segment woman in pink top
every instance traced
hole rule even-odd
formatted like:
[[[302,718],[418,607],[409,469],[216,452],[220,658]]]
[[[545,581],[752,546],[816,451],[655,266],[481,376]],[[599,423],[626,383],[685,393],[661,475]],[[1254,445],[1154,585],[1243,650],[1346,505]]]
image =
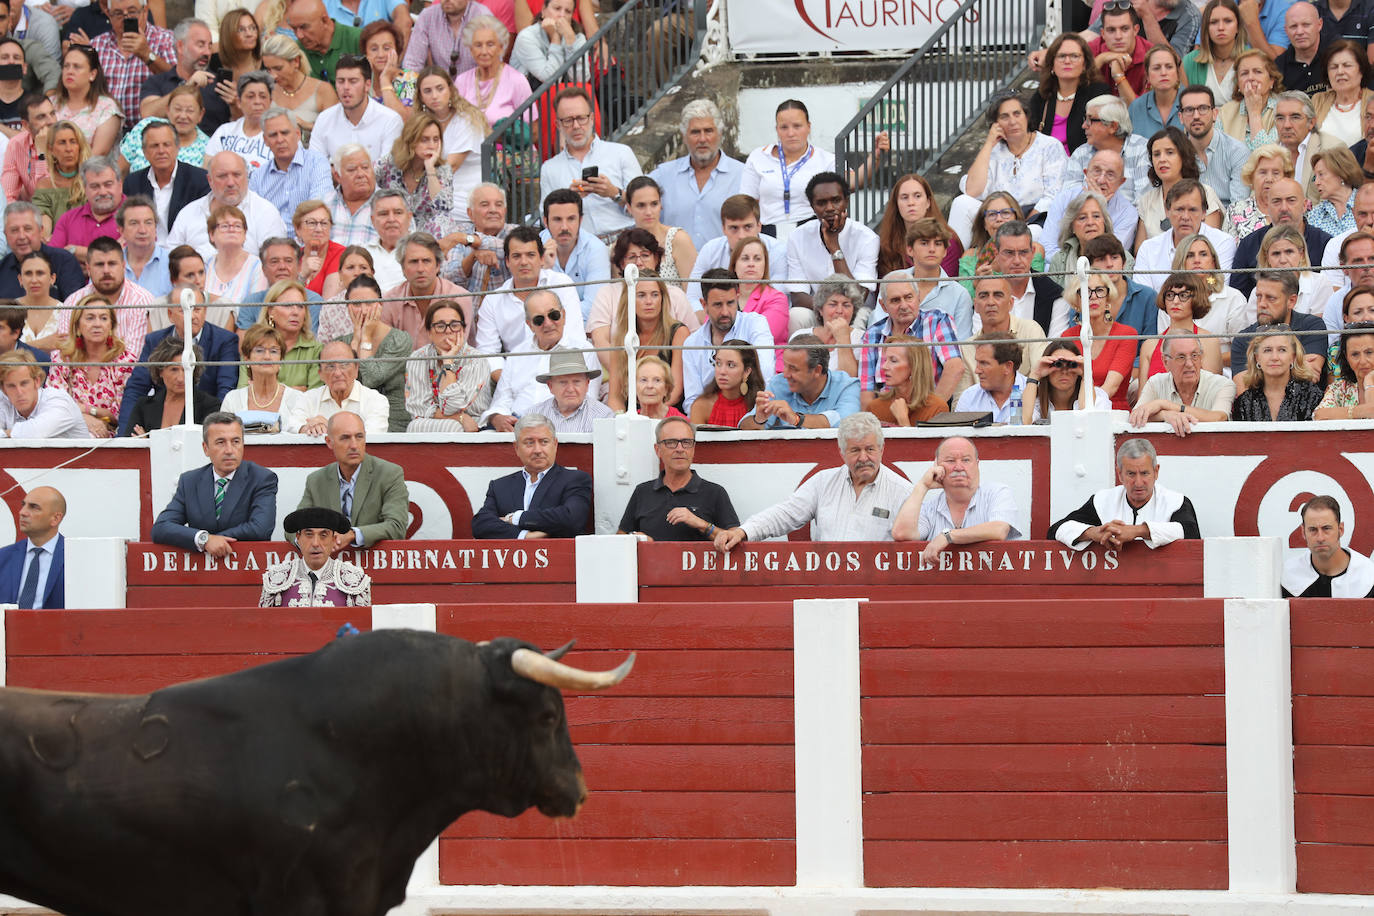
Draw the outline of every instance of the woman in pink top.
[[[769,261],[767,247],[757,235],[740,240],[731,255],[730,268],[742,282],[738,288],[741,311],[757,313],[765,317],[776,344],[786,344],[789,334],[789,303],[786,295],[769,284]],[[776,371],[781,371],[783,349],[775,350]]]
[[[477,66],[455,77],[455,86],[460,94],[484,113],[489,124],[494,125],[508,116],[533,93],[525,76],[504,62],[504,56],[510,42],[510,33],[498,18],[488,15],[474,17],[464,28],[461,40],[471,54]]]

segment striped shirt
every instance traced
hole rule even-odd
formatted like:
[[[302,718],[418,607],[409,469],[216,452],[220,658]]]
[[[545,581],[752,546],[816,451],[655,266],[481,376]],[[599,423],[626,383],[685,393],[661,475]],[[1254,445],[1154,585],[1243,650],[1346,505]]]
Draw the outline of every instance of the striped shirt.
[[[329,206],[333,224],[331,234],[331,240],[345,247],[353,245],[366,246],[376,241],[379,237],[371,218],[371,201],[367,202],[354,214],[339,194],[335,192],[325,199]]]
[[[274,156],[270,157],[251,173],[249,189],[275,204],[286,226],[292,227],[296,206],[307,200],[328,200],[333,192],[332,177],[328,161],[321,155],[311,151],[299,145],[285,171],[278,167]]]
[[[793,494],[781,503],[757,513],[744,522],[743,527],[749,540],[761,540],[783,536],[810,521],[812,541],[892,541],[891,527],[898,510],[913,488],[910,481],[885,466],[880,468],[877,478],[857,495],[851,482],[849,468],[842,465],[817,473],[801,484]]]

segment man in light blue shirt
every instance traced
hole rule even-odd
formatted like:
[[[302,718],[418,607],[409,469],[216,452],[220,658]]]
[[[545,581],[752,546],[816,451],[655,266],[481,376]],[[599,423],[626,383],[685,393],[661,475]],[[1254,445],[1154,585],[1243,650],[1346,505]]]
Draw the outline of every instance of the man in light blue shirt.
[[[326,201],[334,191],[329,161],[321,154],[305,149],[301,143],[301,135],[294,113],[275,105],[265,112],[262,120],[264,140],[272,153],[272,158],[253,171],[249,183],[250,190],[275,204],[288,230],[292,227],[296,206],[308,200]]]
[[[743,240],[752,237],[760,237],[768,250],[769,279],[775,285],[780,281],[788,279],[786,243],[771,236],[761,235],[760,211],[758,201],[750,195],[735,194],[725,199],[720,208],[720,233],[700,247],[690,276],[700,279],[709,269],[729,269],[732,250]],[[689,302],[699,301],[704,298],[699,281],[691,280],[686,291]]]
[[[1212,189],[1224,204],[1245,199],[1251,193],[1240,175],[1249,155],[1248,145],[1215,127],[1220,109],[1210,88],[1204,85],[1186,87],[1179,95],[1179,115],[1202,169],[1199,180]]]
[[[681,227],[689,233],[698,250],[710,240],[720,237],[719,211],[726,198],[738,193],[745,164],[724,154],[720,148],[720,110],[709,99],[696,99],[684,106],[681,117],[681,135],[690,154],[661,164],[649,174],[663,191],[661,220],[665,225]]]
[[[592,303],[603,284],[610,280],[610,261],[606,245],[592,233],[582,228],[583,204],[581,197],[570,189],[557,189],[544,198],[542,207],[544,227],[541,237],[546,244],[552,241],[556,260],[556,269],[576,282],[592,284],[577,287],[575,293],[580,301],[584,324],[589,317]]]
[[[858,380],[843,371],[829,371],[829,350],[814,334],[801,334],[791,338],[783,357],[783,371],[769,382],[766,393],[760,392],[754,409],[740,421],[739,428],[748,430],[771,429],[828,428],[837,426],[842,419],[860,411],[860,388]]]
[[[1244,36],[1252,48],[1262,51],[1271,58],[1276,58],[1289,46],[1290,40],[1286,31],[1286,12],[1295,0],[1246,0],[1239,4],[1241,24]]]
[[[125,277],[147,290],[156,298],[166,297],[172,288],[169,271],[168,251],[157,244],[157,213],[152,200],[141,196],[127,197],[117,211],[116,218],[125,247]]]
[[[976,340],[982,341],[974,347],[975,358],[974,373],[979,383],[965,390],[958,400],[955,410],[959,412],[970,411],[990,411],[996,423],[1020,423],[1021,417],[1013,417],[1013,390],[1020,389],[1023,400],[1026,396],[1027,378],[1018,371],[1022,356],[1020,343],[1004,339],[1002,333],[992,332],[979,335]]]
[[[542,164],[540,175],[541,200],[557,189],[570,188],[584,199],[587,228],[600,238],[607,239],[634,223],[626,212],[623,193],[630,180],[642,174],[642,169],[632,149],[623,144],[602,140],[595,135],[592,100],[588,92],[579,85],[559,90],[554,103],[555,114],[564,143],[564,148]]]
[[[765,382],[773,377],[775,362],[772,334],[766,320],[761,314],[739,310],[737,276],[726,268],[713,268],[702,275],[700,286],[704,291],[702,303],[708,320],[684,340],[683,361],[684,389],[684,411],[690,411],[691,405],[714,376],[714,359],[712,347],[718,347],[730,340],[743,340],[757,348],[758,358]]]
[[[404,48],[413,24],[409,9],[405,3],[392,0],[325,0],[326,10],[331,19],[340,24],[357,28],[361,28],[375,21],[387,20],[396,26],[401,36],[401,43]]]

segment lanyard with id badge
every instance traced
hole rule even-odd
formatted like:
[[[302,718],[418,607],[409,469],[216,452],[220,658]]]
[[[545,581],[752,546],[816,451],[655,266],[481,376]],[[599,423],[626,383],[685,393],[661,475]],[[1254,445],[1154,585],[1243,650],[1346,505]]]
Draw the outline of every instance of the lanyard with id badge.
[[[781,144],[776,145],[776,151],[783,182],[783,194],[784,214],[790,216],[791,180],[803,166],[807,163],[814,153],[814,147],[809,145],[806,154],[789,170],[787,166]]]

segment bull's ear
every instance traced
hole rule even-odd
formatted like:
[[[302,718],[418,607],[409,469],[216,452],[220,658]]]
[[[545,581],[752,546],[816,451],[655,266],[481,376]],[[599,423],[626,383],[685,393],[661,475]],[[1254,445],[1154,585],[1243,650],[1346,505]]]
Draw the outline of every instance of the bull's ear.
[[[563,645],[557,648],[544,653],[545,657],[555,660],[561,660],[562,657],[575,646],[577,640],[574,638]]]

